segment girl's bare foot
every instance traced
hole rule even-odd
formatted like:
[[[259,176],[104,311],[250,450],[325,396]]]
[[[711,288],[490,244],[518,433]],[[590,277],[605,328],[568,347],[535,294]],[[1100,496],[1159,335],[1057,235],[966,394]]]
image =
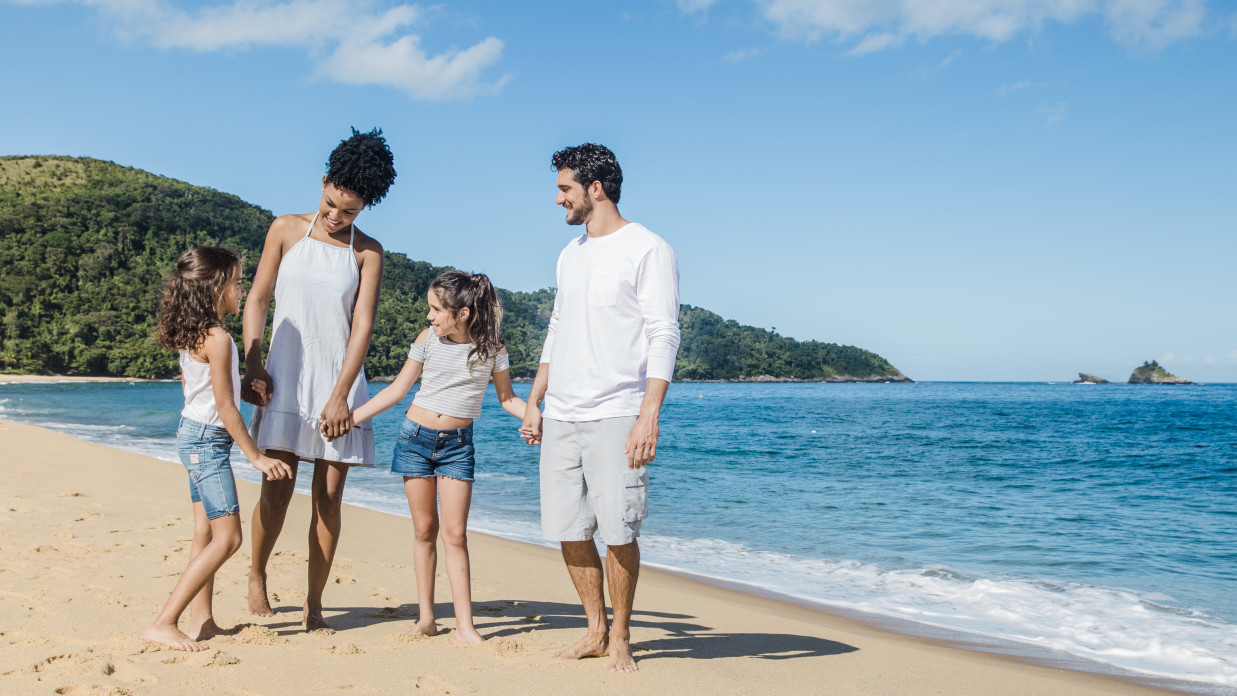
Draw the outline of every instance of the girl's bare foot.
[[[433,636],[438,634],[438,627],[433,619],[424,619],[419,621],[405,633],[412,635],[420,635]]]
[[[207,646],[198,643],[182,632],[175,626],[160,625],[152,624],[141,634],[144,640],[166,646],[175,650],[190,651],[201,651],[207,649]]]
[[[230,632],[217,625],[213,618],[208,617],[201,624],[197,624],[194,617],[190,617],[189,628],[187,635],[194,641],[202,641],[218,635],[228,635]]]
[[[254,615],[266,617],[274,616],[274,613],[268,601],[265,578],[255,576],[251,574],[248,581],[248,591],[247,600],[249,612]]]
[[[458,642],[472,645],[479,644],[486,639],[477,632],[474,626],[469,626],[465,627],[457,627],[452,638]]]

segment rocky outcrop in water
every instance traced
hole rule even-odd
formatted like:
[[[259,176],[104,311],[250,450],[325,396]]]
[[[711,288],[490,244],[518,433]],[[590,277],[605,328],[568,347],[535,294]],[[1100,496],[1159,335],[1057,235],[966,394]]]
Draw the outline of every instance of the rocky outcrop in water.
[[[1079,379],[1074,381],[1075,384],[1111,384],[1108,380],[1093,374],[1080,372],[1079,375]]]
[[[1195,384],[1195,383],[1176,376],[1163,369],[1154,359],[1135,369],[1128,380],[1128,384]]]

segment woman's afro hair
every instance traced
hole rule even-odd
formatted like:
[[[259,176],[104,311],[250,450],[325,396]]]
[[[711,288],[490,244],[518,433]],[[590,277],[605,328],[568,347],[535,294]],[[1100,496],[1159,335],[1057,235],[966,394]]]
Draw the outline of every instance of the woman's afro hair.
[[[393,164],[393,156],[380,128],[375,128],[364,134],[352,127],[352,136],[342,141],[331,153],[327,161],[326,182],[354,193],[363,199],[367,207],[377,203],[386,196],[396,176]]]

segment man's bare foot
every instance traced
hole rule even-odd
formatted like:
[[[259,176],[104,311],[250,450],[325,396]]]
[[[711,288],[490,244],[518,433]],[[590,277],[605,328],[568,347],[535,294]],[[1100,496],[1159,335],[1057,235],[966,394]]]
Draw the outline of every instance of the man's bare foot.
[[[432,636],[437,635],[439,629],[433,619],[419,621],[411,628],[405,632],[410,635],[421,635]]]
[[[485,640],[473,626],[459,627],[454,631],[453,639],[459,642],[472,645],[479,644]]]
[[[218,635],[229,635],[231,632],[217,625],[213,618],[208,618],[200,624],[196,624],[192,616],[191,617],[187,634],[193,641],[202,641]]]
[[[627,639],[611,636],[609,642],[608,653],[610,657],[610,670],[616,672],[621,672],[625,673],[638,671],[638,667],[633,657],[629,641]]]
[[[251,574],[248,581],[248,610],[253,615],[267,617],[274,616],[274,613],[268,601],[265,578],[255,576]]]
[[[141,634],[144,640],[166,646],[175,650],[190,651],[201,651],[207,649],[207,646],[198,643],[182,632],[175,626],[158,625],[152,624]]]
[[[302,624],[306,632],[324,635],[334,634],[335,630],[327,623],[320,609],[311,612],[306,605],[303,609],[304,614]]]
[[[566,649],[554,654],[554,658],[561,660],[579,659],[587,657],[601,657],[607,655],[607,634],[597,634],[589,633],[575,644]]]

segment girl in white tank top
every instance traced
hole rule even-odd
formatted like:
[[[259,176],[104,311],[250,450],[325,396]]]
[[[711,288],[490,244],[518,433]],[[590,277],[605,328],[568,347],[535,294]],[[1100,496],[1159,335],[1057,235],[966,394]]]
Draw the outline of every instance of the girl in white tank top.
[[[194,553],[161,612],[143,634],[144,639],[179,650],[198,651],[207,648],[201,641],[223,632],[213,619],[212,595],[214,574],[241,544],[241,529],[235,483],[230,465],[230,451],[234,440],[257,469],[271,479],[287,478],[291,472],[283,462],[261,455],[245,428],[239,410],[239,378],[236,347],[229,333],[221,325],[223,315],[238,313],[243,294],[240,259],[233,251],[218,247],[200,247],[182,254],[160,300],[158,338],[164,348],[178,349],[185,400],[176,440],[179,456],[189,475],[194,518]],[[178,629],[179,616],[193,603],[187,633]]]

